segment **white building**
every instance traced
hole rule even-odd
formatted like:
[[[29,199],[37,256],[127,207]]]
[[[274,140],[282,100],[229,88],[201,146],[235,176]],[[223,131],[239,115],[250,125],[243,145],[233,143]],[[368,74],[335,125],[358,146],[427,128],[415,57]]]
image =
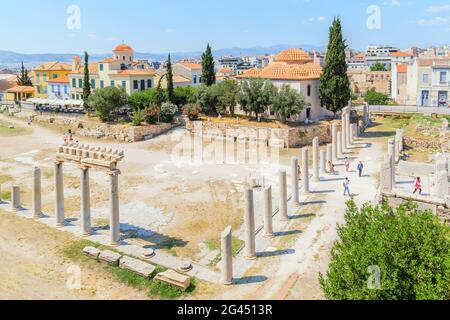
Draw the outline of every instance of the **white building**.
[[[89,64],[89,70],[92,90],[112,86],[124,88],[127,94],[131,95],[133,92],[140,91],[152,88],[154,83],[155,70],[151,69],[147,64],[140,61],[134,61],[134,50],[129,46],[125,44],[120,44],[113,51],[113,57]],[[70,93],[71,99],[78,100],[82,99],[84,72],[84,67],[81,63],[80,57],[74,57],[72,63],[72,71],[69,75],[70,87]]]
[[[320,65],[313,63],[313,60],[309,54],[303,50],[294,48],[285,50],[278,54],[268,66],[262,69],[251,69],[236,77],[237,79],[242,80],[253,78],[261,78],[271,80],[277,87],[286,84],[303,94],[306,100],[308,107],[300,114],[291,118],[294,121],[303,121],[307,118],[311,120],[318,120],[324,116],[333,115],[333,113],[321,107],[320,102],[318,89],[322,69]]]

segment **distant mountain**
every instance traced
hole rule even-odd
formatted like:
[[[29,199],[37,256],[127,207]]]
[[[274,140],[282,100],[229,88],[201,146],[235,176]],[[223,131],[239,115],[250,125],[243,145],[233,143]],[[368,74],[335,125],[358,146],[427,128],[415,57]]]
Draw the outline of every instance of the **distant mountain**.
[[[43,54],[23,54],[10,51],[4,51],[0,50],[0,66],[2,67],[17,68],[23,60],[26,67],[30,68],[43,63],[55,61],[70,63],[73,56],[82,54],[78,53],[68,54],[42,53]],[[306,45],[278,45],[265,47],[261,46],[246,48],[239,48],[239,47],[220,49],[214,51],[213,53],[215,57],[227,56],[234,56],[275,54],[287,48],[296,47],[309,51],[324,51],[326,47]],[[168,53],[144,53],[136,52],[135,58],[140,59],[147,59],[153,61],[164,61],[167,57]],[[202,52],[178,52],[170,53],[174,61],[185,59],[200,59]],[[101,60],[112,55],[110,53],[106,53],[104,54],[95,54],[91,55],[91,61]]]

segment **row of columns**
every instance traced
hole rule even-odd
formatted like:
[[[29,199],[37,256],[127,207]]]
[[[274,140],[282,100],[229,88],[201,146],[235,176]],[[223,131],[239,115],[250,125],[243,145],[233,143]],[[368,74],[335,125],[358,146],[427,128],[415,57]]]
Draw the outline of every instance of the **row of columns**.
[[[81,216],[80,220],[81,228],[81,233],[84,237],[92,235],[91,216],[90,188],[89,167],[84,166],[80,168],[80,195],[81,203],[80,210]],[[110,202],[110,222],[111,244],[118,245],[120,241],[120,222],[118,177],[120,173],[119,169],[108,172],[110,179],[110,192],[109,196]],[[63,162],[56,161],[54,166],[55,198],[55,215],[57,227],[63,227],[65,223],[64,190],[63,173]],[[34,219],[39,219],[43,217],[42,208],[42,195],[41,172],[40,168],[35,167],[33,171],[32,202],[32,215]],[[15,185],[11,187],[11,211],[17,211],[21,210],[20,190],[19,186]]]

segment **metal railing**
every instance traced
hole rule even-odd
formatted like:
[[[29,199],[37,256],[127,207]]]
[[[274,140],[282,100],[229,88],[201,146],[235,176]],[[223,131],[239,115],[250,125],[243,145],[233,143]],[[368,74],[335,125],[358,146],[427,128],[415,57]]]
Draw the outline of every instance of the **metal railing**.
[[[450,108],[442,107],[426,107],[414,106],[384,105],[370,105],[369,108],[370,112],[379,113],[384,113],[388,114],[393,113],[410,113],[429,114],[450,115]],[[354,109],[358,111],[363,111],[363,104],[358,106],[353,106]]]

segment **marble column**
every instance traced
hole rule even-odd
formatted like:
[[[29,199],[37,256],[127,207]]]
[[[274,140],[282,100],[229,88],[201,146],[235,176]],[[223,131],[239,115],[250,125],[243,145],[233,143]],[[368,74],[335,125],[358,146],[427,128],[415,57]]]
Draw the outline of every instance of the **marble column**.
[[[273,215],[272,194],[272,186],[268,186],[264,188],[264,236],[267,237],[273,237]]]
[[[90,192],[90,188],[89,167],[82,167],[81,170],[80,189],[81,187],[81,231],[83,236],[87,236],[91,235],[91,213]]]
[[[111,245],[115,246],[119,245],[120,241],[120,222],[119,199],[119,185],[118,178],[121,171],[116,170],[109,172],[110,180],[110,227]]]
[[[337,161],[339,157],[338,150],[338,125],[335,123],[333,123],[332,126],[332,158],[328,160],[335,162]]]
[[[225,229],[221,235],[221,240],[222,272],[222,280],[224,285],[232,285],[233,281],[233,263],[232,240],[232,230],[231,225]]]
[[[392,163],[391,159],[392,157],[386,154],[384,162],[381,165],[380,179],[381,191],[384,192],[391,193],[393,189],[392,178],[392,169],[391,167]]]
[[[343,144],[342,134],[339,130],[337,133],[337,155],[338,159],[343,156],[343,147],[342,142]]]
[[[320,153],[320,173],[322,174],[326,174],[327,170],[327,151],[325,150],[321,150]]]
[[[319,149],[319,138],[317,137],[316,136],[313,140],[312,144],[313,154],[313,180],[317,182],[318,181],[320,181],[320,168]]]
[[[14,211],[19,211],[21,208],[20,191],[20,187],[15,185],[14,184],[11,188],[11,210]]]
[[[396,150],[395,139],[389,139],[388,144],[388,154],[390,158],[391,162],[392,178],[392,184],[394,188],[396,184],[395,170],[396,172],[396,163],[395,159],[396,155]]]
[[[346,109],[343,109],[342,111],[342,115],[341,119],[342,123],[341,128],[341,140],[342,149],[345,150],[346,150],[348,146],[347,145],[347,122]]]
[[[439,198],[444,198],[449,195],[449,185],[448,172],[447,170],[443,170],[435,173],[435,177],[436,177],[434,190],[432,191],[432,195]]]
[[[299,203],[299,178],[298,173],[299,163],[298,158],[294,157],[293,157],[291,161],[291,180],[292,194],[292,198],[294,205],[298,205]]]
[[[352,139],[352,135],[351,126],[352,126],[351,121],[351,108],[349,107],[347,108],[346,117],[346,128],[347,132],[346,134],[347,142],[346,140],[347,145],[347,149],[348,148],[353,145]]]
[[[328,165],[328,161],[334,162],[333,157],[333,146],[332,144],[328,144],[327,147],[327,159],[326,161]]]
[[[2,198],[1,187],[1,183],[0,186],[0,204],[2,204],[3,203]]]
[[[55,207],[56,223],[57,227],[61,227],[65,225],[65,218],[64,195],[63,172],[63,162],[55,162],[54,170],[55,186]]]
[[[358,137],[361,137],[364,132],[365,131],[364,122],[363,120],[359,120],[358,127]]]
[[[33,173],[33,180],[32,199],[33,203],[32,204],[32,214],[34,219],[40,219],[42,216],[42,197],[41,176],[41,172],[40,168],[36,167],[35,166]]]
[[[302,150],[302,165],[301,169],[302,183],[302,195],[306,195],[310,193],[309,180],[309,165],[308,148],[304,147]]]
[[[247,188],[245,191],[245,214],[244,218],[245,228],[245,259],[252,260],[256,259],[256,254],[255,223],[254,200],[254,196],[253,189]]]
[[[279,173],[280,203],[279,202],[280,210],[280,215],[282,220],[288,220],[287,198],[287,176],[286,171],[283,170],[279,172]]]

